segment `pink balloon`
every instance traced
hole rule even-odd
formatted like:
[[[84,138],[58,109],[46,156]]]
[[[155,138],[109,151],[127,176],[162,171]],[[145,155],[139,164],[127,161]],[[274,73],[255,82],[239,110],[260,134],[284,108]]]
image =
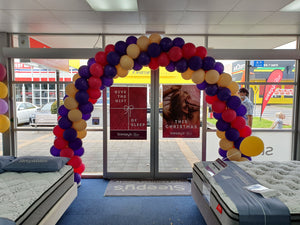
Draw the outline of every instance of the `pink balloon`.
[[[2,99],[0,99],[0,114],[6,114],[8,111],[8,105],[6,101]]]
[[[4,81],[6,77],[7,73],[6,74],[6,69],[1,63],[0,65],[0,81]]]

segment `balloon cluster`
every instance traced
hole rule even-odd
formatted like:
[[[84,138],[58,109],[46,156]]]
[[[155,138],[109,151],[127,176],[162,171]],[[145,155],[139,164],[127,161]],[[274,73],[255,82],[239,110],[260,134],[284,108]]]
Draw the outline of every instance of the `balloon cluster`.
[[[5,115],[8,111],[8,104],[6,100],[4,99],[7,97],[8,91],[7,85],[1,81],[7,80],[6,79],[7,75],[5,67],[1,64],[0,65],[0,132],[2,133],[6,132],[9,128],[10,127],[10,123],[9,118]]]

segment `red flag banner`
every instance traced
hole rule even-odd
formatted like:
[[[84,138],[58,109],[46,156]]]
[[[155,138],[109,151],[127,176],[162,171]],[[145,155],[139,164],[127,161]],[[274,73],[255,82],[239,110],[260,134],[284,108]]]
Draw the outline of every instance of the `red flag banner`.
[[[261,114],[261,117],[267,104],[274,93],[278,85],[274,84],[270,85],[265,85],[264,93],[263,98]],[[283,76],[283,72],[281,70],[277,69],[278,70],[274,70],[269,76],[267,80],[267,84],[269,82],[276,83],[281,81]]]

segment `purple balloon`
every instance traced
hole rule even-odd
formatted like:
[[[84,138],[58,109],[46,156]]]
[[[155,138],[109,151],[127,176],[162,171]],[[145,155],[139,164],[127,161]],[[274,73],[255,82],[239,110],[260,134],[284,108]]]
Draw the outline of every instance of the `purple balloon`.
[[[134,63],[133,70],[138,71],[142,69],[144,67],[138,63],[137,60],[134,60]]]
[[[80,149],[82,146],[82,140],[79,138],[75,138],[75,140],[69,142],[69,144],[68,144],[71,149],[74,150]]]
[[[161,39],[160,44],[161,48],[163,52],[167,52],[173,47],[173,43],[172,41],[169,37],[165,37]]]
[[[220,75],[221,74],[222,74],[224,70],[224,65],[220,62],[216,62],[214,66],[214,69],[218,71]]]
[[[223,157],[227,157],[227,151],[220,148],[219,147],[218,153],[219,151],[219,155]]]
[[[66,109],[64,105],[61,105],[58,110],[59,115],[63,117],[66,117],[68,115],[69,111],[67,108]]]
[[[67,128],[63,133],[63,138],[68,141],[74,141],[76,139],[77,135],[77,131],[75,129],[71,128]]]
[[[188,62],[188,64],[189,68],[195,71],[200,69],[202,66],[202,59],[198,56],[194,56],[190,58]]]
[[[247,108],[242,104],[236,109],[236,112],[237,116],[244,116],[247,112]]]
[[[215,59],[212,57],[208,56],[204,58],[203,61],[203,67],[202,67],[205,71],[213,69],[215,64]]]
[[[89,94],[85,91],[79,91],[75,94],[75,98],[78,103],[82,105],[83,104],[87,104],[89,99]]]
[[[173,46],[176,46],[181,48],[185,43],[185,41],[180,37],[176,37],[173,41]]]
[[[206,81],[204,81],[201,83],[196,85],[199,90],[205,90],[208,85]]]
[[[80,174],[76,173],[74,173],[74,183],[75,181],[78,185],[81,181],[81,177]]]
[[[149,55],[145,52],[141,52],[137,59],[137,60],[139,64],[144,66],[149,64],[151,59]]]
[[[215,96],[218,92],[218,86],[215,84],[208,84],[206,88],[205,89],[206,94],[210,96]]]
[[[56,148],[54,145],[50,148],[50,152],[52,156],[60,156],[60,152],[61,150]]]
[[[222,101],[226,101],[231,97],[231,93],[230,89],[223,87],[219,88],[218,89],[217,97],[220,98],[218,99]]]
[[[213,112],[213,115],[215,119],[218,119],[216,120],[222,119],[222,113],[219,113]]]
[[[155,58],[159,56],[161,52],[161,48],[159,44],[155,43],[151,43],[148,47],[147,52],[150,57],[154,57]]]
[[[134,36],[129,36],[128,38],[127,36],[126,42],[128,45],[132,44],[136,44],[137,42],[137,38]]]
[[[219,119],[216,124],[217,129],[221,131],[225,131],[229,129],[230,127],[230,123],[225,122],[223,119]]]
[[[234,141],[234,147],[237,149],[241,148],[240,147],[241,142],[245,139],[243,137],[239,137],[238,139]]]
[[[174,72],[175,70],[175,64],[172,62],[171,62],[166,66],[166,70],[170,72]]]
[[[188,68],[188,64],[186,59],[184,58],[181,59],[177,62],[175,63],[175,67],[178,72],[180,73],[184,73]]]
[[[84,153],[84,148],[82,147],[76,150],[74,150],[74,155],[80,156],[81,157]]]
[[[102,77],[102,85],[104,85],[106,87],[110,87],[113,83],[113,79],[111,78],[106,77]]]
[[[104,76],[110,78],[112,78],[116,76],[117,72],[116,68],[114,66],[110,65],[106,65],[104,68]]]
[[[4,67],[5,66],[0,63],[0,81],[4,81],[7,75],[6,68]]]
[[[71,123],[73,122],[69,120],[66,116],[62,116],[59,120],[58,123],[59,127],[63,129],[67,129],[71,127],[73,123]]]
[[[252,161],[252,158],[243,154],[241,156],[248,159],[250,161]]]
[[[87,90],[89,87],[87,80],[84,78],[78,78],[75,82],[75,87],[79,90]]]
[[[89,71],[89,67],[86,65],[81,66],[78,70],[78,74],[79,74],[81,78],[88,79],[91,75]]]
[[[113,66],[118,65],[120,61],[120,55],[117,53],[113,51],[112,51],[108,53],[106,57],[108,64],[112,65]]]
[[[86,120],[86,121],[90,119],[91,115],[90,113],[86,114],[82,114],[82,119]]]
[[[0,99],[0,114],[4,114],[8,112],[8,104],[7,103],[4,99]]]
[[[87,63],[88,67],[89,67],[95,63],[96,63],[95,58],[89,58],[88,62]]]
[[[88,114],[92,112],[94,108],[92,103],[88,102],[87,104],[83,105],[79,105],[79,109],[82,113],[83,114]]]
[[[100,90],[104,90],[106,87],[102,84],[100,88]]]
[[[239,131],[233,128],[231,128],[227,130],[226,129],[225,136],[229,141],[234,141],[238,140],[238,139],[240,136]]]
[[[117,43],[116,41],[115,47],[115,51],[121,56],[126,54],[127,45],[126,42],[122,41],[118,41]]]
[[[240,107],[241,103],[241,101],[239,97],[237,96],[231,96],[227,101],[227,103],[226,103],[228,107],[234,110],[238,109]]]

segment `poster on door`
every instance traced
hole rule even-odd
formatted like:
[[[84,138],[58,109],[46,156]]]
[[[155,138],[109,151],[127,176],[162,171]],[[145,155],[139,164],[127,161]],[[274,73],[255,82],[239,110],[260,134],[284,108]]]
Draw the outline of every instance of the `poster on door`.
[[[194,85],[163,85],[163,138],[199,138],[200,134],[200,90]]]
[[[110,139],[116,139],[121,140],[128,139],[126,140],[135,139],[147,139],[147,87],[111,87],[110,90]]]

